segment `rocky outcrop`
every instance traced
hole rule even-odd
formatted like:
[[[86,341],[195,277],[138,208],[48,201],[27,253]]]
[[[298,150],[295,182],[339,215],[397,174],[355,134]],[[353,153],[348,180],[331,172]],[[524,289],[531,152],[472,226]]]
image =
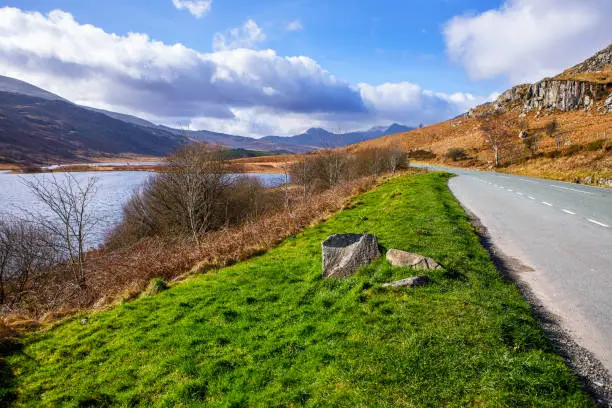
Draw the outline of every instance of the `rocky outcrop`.
[[[564,111],[597,109],[600,113],[612,112],[612,44],[585,61],[552,78],[548,78],[533,84],[524,84],[513,87],[500,95],[493,105],[496,110],[514,109],[518,108],[525,112],[544,109]],[[492,109],[484,109],[489,112]]]
[[[412,277],[393,282],[384,284],[381,286],[386,287],[413,287],[424,286],[430,282],[430,278],[427,276],[416,276]]]
[[[331,277],[345,277],[353,274],[360,268],[369,264],[374,260],[381,257],[376,236],[369,234],[337,234],[329,237],[322,243],[323,266],[323,270],[322,274],[324,278]]]
[[[430,258],[417,254],[390,248],[386,255],[387,260],[394,266],[405,267],[409,267],[415,269],[443,269],[437,262]]]
[[[587,110],[591,108],[595,101],[603,100],[609,93],[609,84],[602,84],[577,81],[547,80],[533,84],[529,89],[524,102],[523,111],[527,111],[543,109],[556,109],[562,111],[567,111],[583,109]]]
[[[550,79],[552,80],[544,80],[531,85],[520,85],[505,92],[496,100],[497,104],[504,106],[512,106],[517,105],[521,107],[523,112],[544,109],[554,109],[562,111],[580,110],[579,109],[587,110],[594,106],[595,102],[606,100],[612,90],[612,84],[608,83],[605,84],[582,81]],[[609,112],[609,105],[605,110]]]
[[[612,65],[612,44],[606,48],[598,52],[593,56],[567,70],[558,76],[560,78],[586,73],[602,72],[608,67]]]

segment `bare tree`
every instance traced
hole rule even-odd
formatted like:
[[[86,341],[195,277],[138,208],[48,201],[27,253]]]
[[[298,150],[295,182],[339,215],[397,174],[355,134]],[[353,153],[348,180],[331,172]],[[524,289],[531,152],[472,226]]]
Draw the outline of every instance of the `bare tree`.
[[[0,304],[4,304],[6,297],[6,291],[5,287],[11,265],[12,258],[14,251],[15,239],[13,230],[8,222],[4,220],[0,220]]]
[[[50,178],[42,178],[22,179],[23,184],[28,187],[38,200],[45,205],[51,215],[33,214],[38,223],[52,235],[56,237],[61,244],[61,249],[72,273],[75,283],[83,289],[86,285],[85,260],[87,239],[92,229],[99,221],[97,217],[89,211],[96,191],[97,178],[92,177],[81,183],[72,175],[68,173],[60,179],[54,175]]]
[[[153,235],[162,235],[189,234],[196,245],[199,245],[199,235],[223,225],[226,220],[224,216],[227,205],[224,192],[230,181],[225,153],[211,148],[202,142],[183,146],[168,158],[170,165],[168,171],[157,175],[149,180],[144,186],[134,193],[124,208],[124,227],[130,226],[130,235],[136,238]]]
[[[524,144],[526,148],[530,150],[532,155],[536,155],[538,153],[539,147],[539,138],[538,134],[535,133],[530,135],[523,139],[523,144]]]
[[[57,261],[57,249],[55,240],[44,228],[24,220],[0,220],[0,304],[7,304],[10,309],[25,295],[27,284],[52,267]]]
[[[564,139],[563,134],[559,130],[559,125],[556,119],[554,118],[545,125],[544,129],[546,134],[550,137],[555,139],[555,147],[558,152]]]
[[[399,148],[391,148],[387,154],[388,168],[394,173],[399,170],[408,166],[408,161],[406,152]]]
[[[207,230],[214,212],[217,197],[227,180],[227,166],[222,151],[211,151],[207,144],[197,143],[182,148],[168,158],[173,171],[164,178],[174,190],[172,194],[177,194],[179,199],[179,206],[183,207],[189,229],[196,244],[199,245],[198,236]]]
[[[497,168],[501,162],[501,156],[505,148],[510,144],[512,137],[510,130],[513,126],[510,120],[504,118],[502,114],[494,113],[486,116],[481,120],[480,128],[486,145],[490,148],[494,155],[494,163]]]

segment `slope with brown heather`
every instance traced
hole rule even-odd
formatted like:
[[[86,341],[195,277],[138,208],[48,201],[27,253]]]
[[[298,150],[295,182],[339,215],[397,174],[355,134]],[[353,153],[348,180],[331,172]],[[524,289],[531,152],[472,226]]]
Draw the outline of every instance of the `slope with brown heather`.
[[[508,145],[502,149],[500,170],[518,174],[612,187],[612,45],[583,62],[550,79],[545,79],[534,84],[518,85],[503,93],[495,102],[479,106],[461,117],[416,130],[388,136],[348,147],[354,151],[377,147],[397,146],[411,153],[412,157],[434,163],[441,163],[454,166],[493,169],[493,153],[486,145],[480,128],[483,118],[492,114],[500,114],[504,120],[516,124],[510,130],[512,138]],[[462,148],[468,156],[464,160],[454,161],[445,156],[451,148]],[[531,138],[537,139],[537,150],[529,150],[519,135],[523,128]],[[559,150],[554,137],[546,135],[545,126],[553,120],[558,123],[557,137],[560,142]]]
[[[502,153],[502,160],[506,162],[499,170],[525,175],[571,181],[587,181],[596,182],[600,179],[612,180],[612,114],[596,115],[587,112],[574,111],[542,114],[530,113],[523,118],[528,121],[530,132],[539,135],[539,154],[534,156],[528,151],[518,136],[520,130],[516,129],[516,137]],[[399,146],[418,158],[418,151],[432,152],[436,157],[426,162],[462,167],[470,167],[482,169],[493,169],[493,154],[484,143],[483,135],[479,128],[481,119],[474,117],[467,117],[461,119],[451,120],[409,132],[401,133],[362,143],[349,147],[354,151],[377,147]],[[545,135],[544,126],[553,119],[557,120],[564,143],[558,154],[555,151],[555,140]],[[465,160],[454,161],[445,157],[450,148],[463,148],[469,157]],[[514,119],[519,115],[511,112],[504,115]]]

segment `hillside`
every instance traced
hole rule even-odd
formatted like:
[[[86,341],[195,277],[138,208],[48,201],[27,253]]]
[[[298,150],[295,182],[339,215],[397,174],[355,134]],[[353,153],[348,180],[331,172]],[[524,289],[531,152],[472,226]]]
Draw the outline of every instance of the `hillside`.
[[[75,104],[57,95],[23,81],[0,75],[0,118],[5,121],[0,124],[0,164],[8,165],[39,164],[82,161],[96,157],[111,157],[123,154],[162,156],[188,140],[195,140],[231,149],[241,149],[270,152],[304,153],[323,148],[344,146],[411,129],[397,124],[386,127],[375,127],[369,130],[337,134],[322,129],[314,128],[303,134],[285,137],[269,136],[259,139],[203,130],[178,129],[155,124],[135,116]]]
[[[0,92],[3,92],[17,94],[51,100],[55,100],[68,102],[67,100],[57,95],[35,86],[20,80],[0,75]]]
[[[383,146],[399,146],[408,151],[413,159],[450,165],[486,169],[493,169],[493,152],[487,144],[480,128],[484,120],[492,115],[500,115],[500,121],[508,124],[509,139],[504,142],[501,152],[502,163],[498,170],[533,176],[612,187],[612,82],[607,75],[612,69],[612,45],[554,78],[514,87],[503,93],[495,102],[482,105],[457,118],[420,129],[400,133],[361,143],[350,148],[355,150]],[[548,135],[545,127],[554,120],[559,125],[554,135]],[[462,157],[453,159],[447,156],[450,149],[462,149]],[[596,80],[585,80],[585,78],[599,78]]]
[[[81,161],[87,158],[128,153],[155,156],[164,155],[186,141],[184,137],[158,129],[147,129],[112,118],[104,114],[96,112],[62,100],[52,100],[12,93],[0,92],[0,162],[17,164],[32,163],[37,164],[62,161]]]
[[[501,278],[486,250],[482,247],[471,223],[446,186],[447,174],[431,173],[396,177],[376,189],[356,197],[351,206],[325,222],[289,238],[275,248],[249,260],[194,277],[157,294],[153,293],[102,312],[84,314],[25,338],[7,350],[0,392],[0,403],[18,407],[45,406],[105,406],[308,407],[483,406],[595,406],[544,335],[527,304],[511,281]],[[384,288],[381,284],[415,274],[407,268],[393,267],[383,258],[346,279],[321,279],[321,240],[340,231],[376,233],[382,247],[416,251],[438,259],[445,269],[428,271],[432,284],[419,288]]]

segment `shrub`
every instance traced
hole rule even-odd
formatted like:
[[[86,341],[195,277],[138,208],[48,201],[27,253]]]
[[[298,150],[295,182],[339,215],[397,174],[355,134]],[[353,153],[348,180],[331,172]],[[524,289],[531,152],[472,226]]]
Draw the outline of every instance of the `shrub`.
[[[571,156],[583,150],[584,146],[580,145],[572,145],[563,151],[563,155],[566,156]]]
[[[202,234],[258,217],[281,206],[280,193],[266,190],[260,181],[249,177],[237,177],[229,175],[226,157],[221,151],[214,151],[201,143],[184,147],[170,157],[170,169],[152,178],[133,194],[124,206],[122,222],[110,233],[106,240],[107,248],[119,248],[149,236],[180,236],[189,235],[197,245]]]
[[[610,141],[607,139],[600,139],[589,143],[585,145],[585,150],[589,151],[608,150],[612,149],[612,144],[608,143]]]
[[[159,278],[153,278],[149,283],[146,290],[144,294],[146,296],[153,296],[166,290],[170,287],[168,285],[163,279]]]
[[[446,156],[447,158],[452,160],[455,161],[463,160],[468,158],[468,154],[466,152],[463,148],[458,148],[454,147],[456,148],[451,148],[447,151]]]
[[[415,150],[413,150],[407,153],[407,157],[410,159],[423,160],[433,159],[437,157],[437,155],[431,151],[419,149]]]
[[[377,176],[384,173],[391,172],[406,168],[408,164],[407,153],[397,148],[371,148],[352,153],[341,150],[327,150],[310,155],[303,160],[293,164],[289,170],[291,177],[291,182],[301,186],[305,195],[309,192],[326,190],[336,185],[362,177]]]
[[[59,244],[46,230],[34,223],[22,220],[0,220],[0,305],[9,309],[22,300],[22,298],[31,292],[32,285],[41,281],[45,274],[53,264],[59,260]]]

